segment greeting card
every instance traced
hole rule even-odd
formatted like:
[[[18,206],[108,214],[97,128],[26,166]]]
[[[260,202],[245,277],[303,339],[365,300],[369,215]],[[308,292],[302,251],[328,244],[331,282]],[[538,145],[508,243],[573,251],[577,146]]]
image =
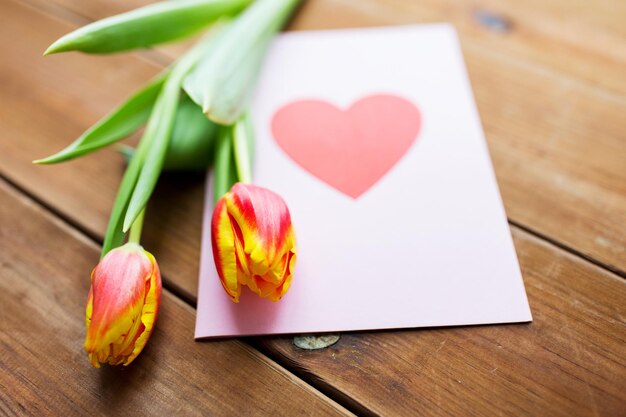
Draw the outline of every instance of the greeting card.
[[[210,235],[212,192],[207,191],[201,258],[196,333],[196,338],[289,333],[323,332],[520,322],[532,320],[512,240],[455,31],[447,24],[289,33],[279,36],[270,47],[251,106],[256,139],[254,182],[278,192],[289,206],[297,240],[297,262],[290,291],[277,303],[257,296],[244,287],[239,303],[233,303],[221,286],[213,259]]]

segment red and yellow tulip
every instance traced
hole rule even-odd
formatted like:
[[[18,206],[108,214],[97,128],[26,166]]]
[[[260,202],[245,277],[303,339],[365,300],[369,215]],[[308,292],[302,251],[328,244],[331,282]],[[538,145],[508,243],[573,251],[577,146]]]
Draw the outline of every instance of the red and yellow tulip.
[[[279,195],[267,189],[249,184],[237,183],[217,202],[212,219],[212,244],[215,263],[223,287],[234,302],[238,302],[242,286],[246,286],[256,294],[277,302],[290,287],[296,259],[296,249],[295,236],[289,211],[285,202]]]
[[[85,349],[93,366],[99,368],[101,363],[108,363],[112,365],[129,365],[144,348],[150,336],[159,310],[162,284],[159,268],[154,257],[137,243],[129,243],[112,250],[100,261],[91,273],[91,287],[88,297],[86,309],[86,323],[87,333],[85,343]]]

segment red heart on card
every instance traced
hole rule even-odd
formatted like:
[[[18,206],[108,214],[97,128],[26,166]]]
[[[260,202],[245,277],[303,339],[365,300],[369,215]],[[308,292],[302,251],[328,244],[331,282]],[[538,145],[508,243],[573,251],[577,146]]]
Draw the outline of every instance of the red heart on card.
[[[274,114],[271,125],[273,136],[280,147],[298,164],[307,171],[334,188],[351,197],[356,199],[382,178],[405,154],[415,141],[420,130],[421,122],[420,112],[414,104],[402,97],[386,94],[379,94],[365,97],[355,102],[348,109],[343,110],[326,101],[313,99],[294,101],[282,107]]]

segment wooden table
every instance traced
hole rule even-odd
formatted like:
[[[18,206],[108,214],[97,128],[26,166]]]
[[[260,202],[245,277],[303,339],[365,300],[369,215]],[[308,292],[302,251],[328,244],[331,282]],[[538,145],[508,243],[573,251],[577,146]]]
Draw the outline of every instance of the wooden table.
[[[309,0],[290,26],[296,30],[452,21],[458,29],[521,266],[534,320],[532,324],[467,327],[344,334],[336,345],[320,351],[298,350],[287,336],[196,343],[193,339],[203,188],[203,175],[164,175],[149,209],[145,243],[159,260],[164,276],[164,301],[156,332],[145,351],[130,368],[91,369],[82,347],[84,332],[84,305],[89,283],[88,274],[95,263],[124,163],[110,150],[69,163],[50,167],[31,166],[30,161],[59,150],[180,53],[186,45],[173,45],[149,51],[104,57],[69,54],[42,58],[41,53],[53,40],[84,23],[146,4],[149,0],[0,0],[0,396],[0,414],[49,415],[337,415],[529,415],[533,416],[626,415],[626,57],[626,1],[534,0],[504,2],[493,0]]]

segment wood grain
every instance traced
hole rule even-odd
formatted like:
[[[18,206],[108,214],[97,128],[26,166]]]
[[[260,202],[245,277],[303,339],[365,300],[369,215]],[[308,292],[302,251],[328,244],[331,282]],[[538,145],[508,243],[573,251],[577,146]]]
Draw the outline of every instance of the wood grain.
[[[375,0],[356,2],[345,0],[309,1],[291,27],[298,29],[316,29],[451,21],[457,28],[508,216],[513,221],[551,238],[617,270],[626,272],[626,118],[621,116],[626,108],[626,80],[621,74],[626,66],[626,30],[618,22],[626,16],[626,6],[611,0],[588,3],[563,1],[541,2],[530,0],[518,2],[476,1],[428,1]],[[503,33],[491,31],[478,24],[474,16],[479,10],[488,11],[510,22],[510,29]]]
[[[464,46],[470,46],[488,51],[502,60],[518,61],[535,68],[557,72],[562,76],[568,76],[617,93],[626,93],[626,83],[621,75],[626,64],[626,30],[623,24],[623,17],[626,13],[626,4],[613,0],[599,0],[591,2],[583,0],[559,0],[548,2],[533,0],[506,2],[495,0],[426,0],[422,1],[402,0],[365,0],[357,2],[349,0],[310,0],[295,22],[297,29],[338,28],[348,26],[371,26],[375,25],[450,22],[454,24],[460,33]],[[484,24],[478,17],[481,12],[507,23],[504,29]],[[78,4],[78,0],[59,0],[68,3]],[[464,51],[470,55],[474,51]]]
[[[19,3],[8,1],[0,3],[0,14],[7,17],[0,29],[0,51],[12,59],[0,61],[0,111],[3,115],[0,121],[0,173],[23,187],[91,235],[100,239],[104,232],[124,167],[124,161],[110,149],[65,164],[53,166],[35,166],[30,163],[32,159],[55,152],[65,146],[141,84],[158,72],[160,68],[143,59],[127,55],[96,57],[72,54],[42,58],[41,54],[50,38],[62,35],[71,27]],[[166,274],[177,270],[194,292],[196,288],[200,230],[201,182],[192,177],[172,189],[182,191],[171,195],[165,180],[158,193],[165,201],[169,200],[169,210],[149,209],[147,216],[146,244],[157,256]],[[39,30],[25,32],[23,42],[19,44],[11,41],[12,33],[19,33],[21,28],[31,25]],[[196,184],[196,192],[187,194],[186,189]],[[189,214],[188,206],[193,203],[196,210]],[[163,232],[170,238],[161,239]],[[176,202],[168,197],[177,197]],[[182,222],[183,228],[176,226]]]
[[[317,385],[353,408],[371,414],[448,416],[452,415],[607,416],[623,415],[626,408],[626,281],[515,228],[513,236],[520,261],[534,321],[528,324],[487,326],[344,334],[338,343],[323,351],[307,351],[296,348],[290,338],[267,338],[260,341],[267,351],[282,356],[284,361],[312,380]]]
[[[475,7],[462,3],[443,7],[424,2],[362,1],[321,0],[307,2],[292,25],[293,29],[363,26],[440,20],[449,15],[458,27],[506,210],[511,220],[622,273],[626,272],[626,172],[623,162],[626,155],[626,94],[561,67],[547,58],[539,60],[528,52],[539,31],[532,36],[519,32],[521,23],[505,34],[491,32],[475,23],[470,12],[478,8],[489,9],[491,3]],[[12,85],[29,86],[37,85],[54,93],[56,100],[83,101],[82,111],[55,133],[45,126],[30,126],[31,131],[17,148],[5,153],[7,161],[0,160],[0,168],[12,174],[12,179],[97,236],[102,234],[121,168],[110,156],[99,156],[62,167],[38,168],[27,165],[29,159],[60,148],[116,103],[110,96],[122,97],[138,85],[142,73],[146,78],[157,69],[135,54],[104,58],[67,55],[42,59],[35,55],[53,39],[72,28],[31,10],[16,18],[14,24],[31,19],[39,20],[42,28],[22,50],[19,63],[30,67],[45,69],[48,77],[71,79],[81,78],[81,88],[55,89],[44,76],[36,77],[15,68],[7,79]],[[155,234],[176,234],[185,253],[199,253],[198,236],[201,186],[199,182],[188,202],[189,220],[178,222],[172,230],[160,228]],[[602,59],[597,61],[587,39],[581,36],[571,39],[570,28],[566,27],[547,38],[563,49],[562,39],[569,39],[571,55],[592,63],[594,71],[604,79],[613,78],[617,84],[624,82],[622,77],[613,77]],[[91,2],[89,6],[74,0],[56,0],[91,19],[120,11],[120,3]],[[72,113],[55,102],[34,110],[28,102],[20,109],[7,103],[7,111],[17,113],[14,123],[26,124],[22,119],[33,114],[40,120],[54,118],[48,113]],[[187,261],[171,259],[173,271],[180,271],[175,284],[192,298],[196,290],[196,266]],[[535,6],[513,7],[501,12],[514,21],[526,21],[531,9],[545,21],[555,25],[557,12]],[[80,191],[66,186],[68,177],[80,175],[92,178],[85,165],[94,165],[90,171],[113,172],[93,179],[108,183],[92,190]],[[582,23],[585,34],[598,26],[597,22],[613,11],[608,5],[587,12]],[[103,92],[99,74],[119,78]],[[614,40],[624,32],[598,27],[599,33]],[[172,219],[178,212],[173,202],[163,211]],[[608,55],[621,62],[620,48],[615,47]],[[9,131],[11,135],[25,136],[19,126]],[[566,4],[559,2],[551,6],[566,13]],[[163,263],[169,270],[169,253],[165,250]],[[85,103],[85,97],[98,97],[97,103]],[[535,47],[543,54],[543,43],[534,42]],[[122,72],[117,74],[123,60],[126,64]],[[1,48],[11,50],[16,47],[9,44]],[[21,97],[5,97],[12,102]]]
[[[228,416],[248,414],[279,415],[343,415],[345,411],[260,353],[237,341],[193,342],[195,311],[166,291],[155,331],[147,347],[137,360],[127,368],[104,367],[100,370],[92,369],[82,348],[84,337],[84,307],[89,284],[88,272],[98,260],[99,248],[92,242],[14,191],[0,179],[0,304],[2,308],[0,319],[0,414],[40,415],[221,415]]]
[[[489,0],[470,2],[436,1],[309,0],[292,25],[294,29],[345,27],[452,20],[458,28],[507,212],[511,220],[619,271],[626,272],[626,117],[626,81],[621,75],[624,65],[624,12],[619,2],[601,1],[590,7],[581,2],[527,0],[504,4]],[[625,327],[626,283],[616,276],[514,227],[514,236],[535,320],[531,325],[492,326],[344,335],[338,344],[323,352],[304,352],[293,347],[289,338],[269,338],[260,342],[263,349],[329,393],[364,414],[399,415],[495,415],[621,415],[626,408]],[[53,152],[74,138],[134,88],[158,70],[150,56],[135,54],[102,58],[71,54],[43,59],[38,56],[52,40],[76,26],[76,16],[48,7],[45,13],[11,0],[0,3],[4,24],[0,26],[0,51],[13,59],[0,62],[0,130],[0,173],[96,239],[101,238],[122,168],[121,162],[110,150],[60,167],[30,167],[28,160]],[[145,244],[157,255],[167,278],[167,285],[193,301],[196,291],[203,175],[169,175],[164,177],[149,210]],[[124,7],[123,3],[58,1],[91,20]],[[512,22],[510,32],[492,32],[477,24],[472,14],[479,9],[491,10]],[[19,44],[12,40],[12,33],[25,33]],[[91,267],[82,263],[74,274],[82,274]],[[176,45],[165,50],[166,57],[177,54]],[[37,32],[19,30],[27,25],[37,27]]]
[[[615,92],[626,93],[626,84],[622,76],[626,60],[626,28],[622,21],[626,11],[626,3],[613,0],[597,0],[593,2],[582,0],[558,0],[547,3],[541,0],[528,0],[513,2],[503,2],[496,0],[459,1],[453,0],[362,0],[357,2],[349,0],[305,0],[303,10],[297,17],[291,28],[296,30],[391,24],[403,24],[447,21],[453,23],[459,30],[464,42],[489,50],[504,58],[539,64],[568,74]],[[54,0],[54,3],[88,20],[96,20],[149,4],[151,0],[107,1]],[[504,21],[507,26],[503,29],[483,24],[478,17],[480,12]],[[28,0],[41,3],[43,0]],[[173,51],[175,47],[165,49]]]

